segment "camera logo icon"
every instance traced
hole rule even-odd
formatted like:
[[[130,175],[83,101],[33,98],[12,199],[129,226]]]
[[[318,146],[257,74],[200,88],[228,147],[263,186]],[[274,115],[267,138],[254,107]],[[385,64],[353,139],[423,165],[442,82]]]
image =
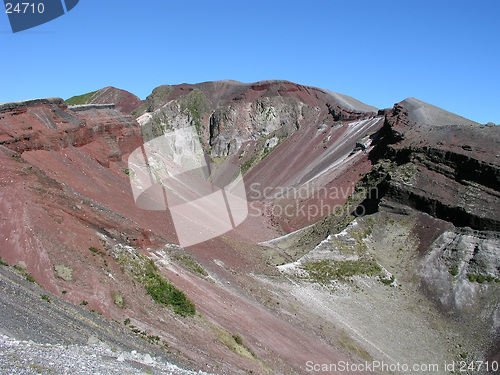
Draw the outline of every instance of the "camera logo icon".
[[[248,214],[248,206],[243,178],[238,165],[228,160],[216,165],[203,150],[195,126],[190,126],[169,131],[137,148],[129,157],[128,162],[130,181],[135,202],[138,207],[148,210],[169,210],[174,224],[179,244],[184,247],[190,246],[219,236],[235,228],[245,220]]]

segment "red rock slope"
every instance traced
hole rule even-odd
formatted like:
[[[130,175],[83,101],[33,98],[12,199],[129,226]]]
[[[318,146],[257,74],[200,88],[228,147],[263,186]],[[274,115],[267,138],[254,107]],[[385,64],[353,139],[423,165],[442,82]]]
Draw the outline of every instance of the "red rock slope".
[[[246,229],[198,245],[186,250],[174,245],[177,238],[168,212],[140,210],[134,203],[129,182],[127,159],[129,153],[142,144],[141,129],[135,121],[108,104],[68,109],[61,99],[47,99],[0,105],[0,256],[9,264],[23,266],[45,290],[76,304],[84,303],[91,309],[119,322],[129,319],[140,331],[159,336],[169,345],[168,350],[178,354],[178,359],[190,365],[217,373],[236,373],[244,371],[258,373],[305,373],[305,363],[309,360],[315,363],[330,363],[342,360],[361,361],[357,356],[308,331],[307,324],[279,314],[265,301],[269,293],[250,276],[254,272],[275,272],[267,264],[265,251],[247,236],[266,226],[262,219],[246,222]],[[271,99],[279,86],[292,92],[278,95],[278,103],[292,99],[296,106],[311,106],[311,111],[328,114],[330,127],[344,117],[347,122],[334,125],[346,129],[361,118],[374,116],[364,108],[359,112],[350,107],[358,104],[341,96],[350,108],[345,108],[331,98],[331,111],[326,105],[315,109],[329,93],[288,83],[261,83],[234,89],[222,83],[222,91],[264,100]],[[131,276],[123,262],[140,254],[153,258],[166,276],[194,302],[200,315],[183,318],[153,301],[142,285]],[[325,135],[317,136],[318,121],[305,121],[303,139],[309,135],[323,140]],[[201,85],[211,88],[214,97],[218,83]],[[204,138],[209,141],[210,125],[206,123]],[[185,86],[174,87],[172,92],[183,91]],[[299,104],[316,97],[317,102]],[[198,119],[188,107],[192,121]],[[361,126],[359,136],[364,136],[365,128]],[[312,160],[322,159],[318,152]],[[208,113],[201,117],[210,122]],[[249,128],[249,135],[259,130]],[[224,99],[232,103],[231,95]]]

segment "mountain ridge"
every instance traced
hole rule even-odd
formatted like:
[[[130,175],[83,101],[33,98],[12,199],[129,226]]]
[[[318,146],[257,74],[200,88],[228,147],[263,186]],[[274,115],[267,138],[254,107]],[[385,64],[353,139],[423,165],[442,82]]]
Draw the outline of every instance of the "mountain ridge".
[[[71,107],[60,98],[0,105],[0,255],[5,262],[30,274],[43,288],[73,304],[85,306],[118,323],[129,319],[137,331],[166,340],[179,361],[213,373],[236,373],[244,371],[306,374],[306,361],[317,363],[345,360],[360,363],[366,360],[447,360],[495,358],[499,332],[496,323],[499,271],[488,265],[496,262],[499,225],[499,128],[473,123],[410,97],[388,109],[379,110],[342,95],[286,81],[264,81],[248,84],[219,81],[158,87],[134,108],[103,107],[87,99],[84,107]],[[142,211],[135,204],[130,185],[134,177],[127,162],[132,151],[172,130],[190,126],[196,130],[202,150],[211,156],[216,166],[229,161],[240,167],[249,190],[247,195],[251,214],[240,226],[220,237],[186,248],[179,247],[173,222],[167,211]],[[154,301],[138,275],[149,259],[167,280],[182,290],[195,305],[199,315],[183,317]],[[111,102],[132,97],[121,92],[109,96]],[[380,326],[394,335],[394,340],[380,332]],[[178,155],[188,151],[180,139]],[[465,298],[467,305],[452,303]],[[444,118],[461,123],[439,122]]]

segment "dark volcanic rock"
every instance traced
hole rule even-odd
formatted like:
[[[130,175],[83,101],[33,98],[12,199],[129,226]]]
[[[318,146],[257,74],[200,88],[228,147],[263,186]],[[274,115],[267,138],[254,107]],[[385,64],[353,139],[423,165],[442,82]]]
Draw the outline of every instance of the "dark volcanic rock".
[[[500,147],[500,128],[478,124],[413,98],[409,98],[395,105],[392,111],[386,115],[384,130],[387,143],[386,155],[398,165],[391,172],[386,189],[388,196],[399,203],[406,204],[461,227],[466,226],[481,230],[500,230],[500,160],[496,155]]]

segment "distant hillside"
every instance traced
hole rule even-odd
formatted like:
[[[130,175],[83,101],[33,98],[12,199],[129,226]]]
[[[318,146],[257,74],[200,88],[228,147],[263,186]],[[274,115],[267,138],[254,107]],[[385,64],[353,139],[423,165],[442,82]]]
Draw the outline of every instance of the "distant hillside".
[[[97,91],[93,91],[88,93],[76,96],[74,96],[70,98],[65,101],[68,105],[72,106],[73,105],[82,105],[92,103],[93,96],[94,97],[97,93]]]
[[[84,94],[71,97],[65,101],[67,105],[71,106],[75,105],[94,104],[114,104],[117,109],[123,113],[130,114],[135,109],[141,105],[142,101],[135,95],[127,91],[112,87],[104,87],[106,88]]]

